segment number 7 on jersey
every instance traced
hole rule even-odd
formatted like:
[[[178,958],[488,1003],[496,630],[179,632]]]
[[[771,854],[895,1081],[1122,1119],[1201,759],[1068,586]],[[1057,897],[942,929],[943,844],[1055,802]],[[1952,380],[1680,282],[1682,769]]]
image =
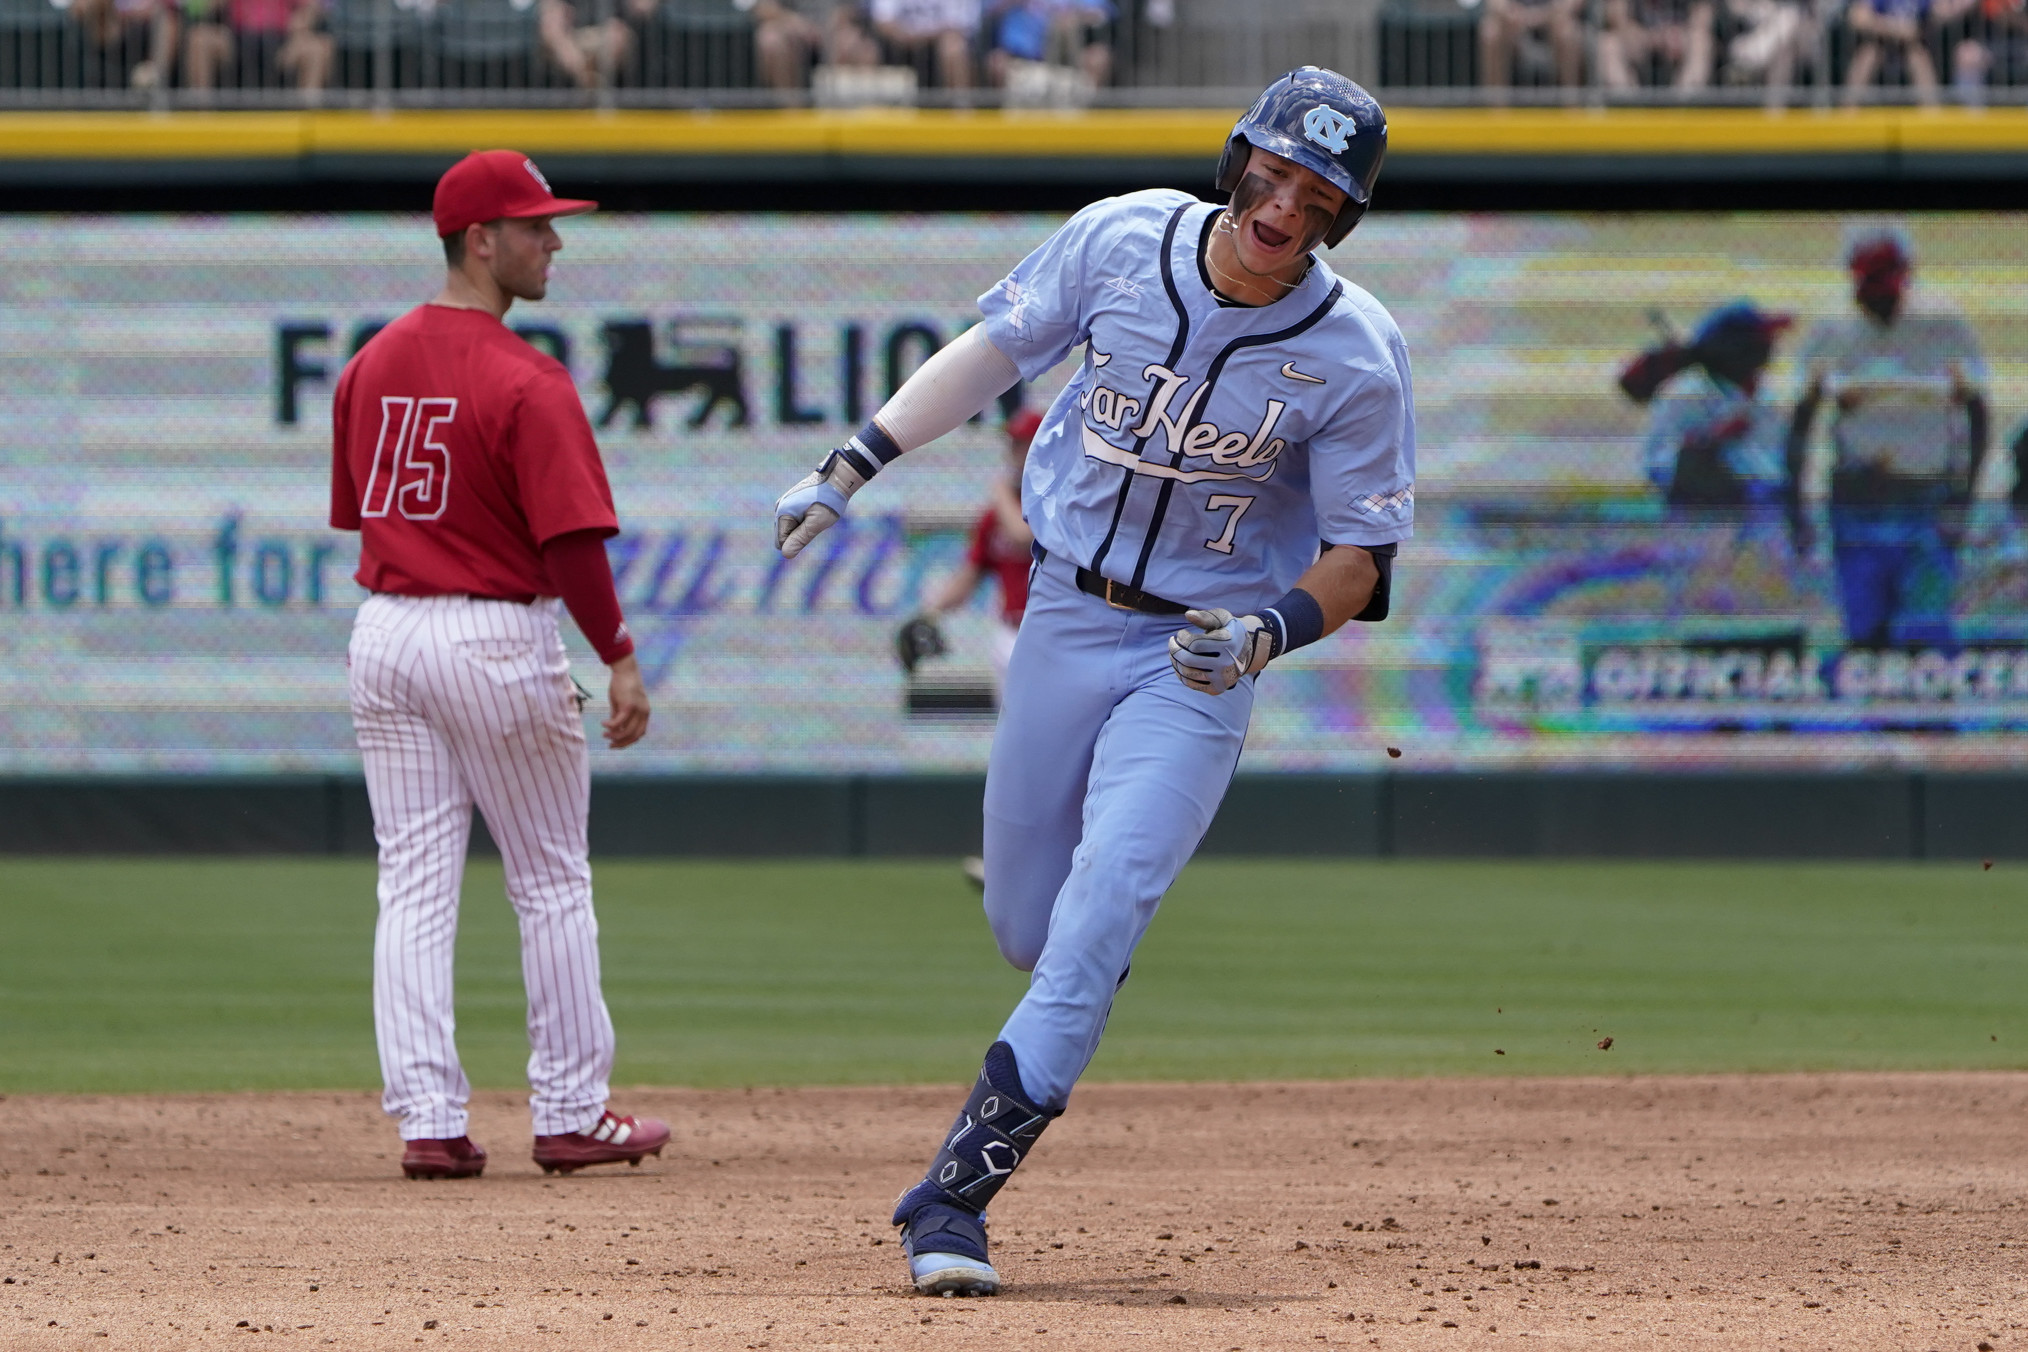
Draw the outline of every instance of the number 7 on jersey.
[[[1213,494],[1207,499],[1205,511],[1210,512],[1230,510],[1232,514],[1226,521],[1223,531],[1217,536],[1204,542],[1204,548],[1224,554],[1231,554],[1234,549],[1234,541],[1241,521],[1256,499],[1250,495]]]
[[[438,438],[439,429],[455,420],[457,398],[382,396],[381,401],[382,420],[372,466],[363,495],[361,516],[381,519],[397,506],[402,516],[412,520],[436,520],[447,508],[451,468],[449,450]]]

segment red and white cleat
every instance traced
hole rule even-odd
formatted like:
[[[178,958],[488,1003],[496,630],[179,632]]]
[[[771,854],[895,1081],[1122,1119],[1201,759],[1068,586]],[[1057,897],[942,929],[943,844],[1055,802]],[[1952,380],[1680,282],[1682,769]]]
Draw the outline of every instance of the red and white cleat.
[[[623,1161],[636,1167],[646,1155],[659,1155],[670,1138],[670,1127],[660,1120],[618,1116],[607,1109],[590,1131],[535,1137],[532,1159],[547,1173],[557,1172],[568,1173],[582,1167]]]
[[[406,1141],[402,1164],[404,1174],[411,1179],[432,1179],[477,1177],[483,1172],[487,1159],[485,1150],[465,1136],[448,1139],[419,1139]]]

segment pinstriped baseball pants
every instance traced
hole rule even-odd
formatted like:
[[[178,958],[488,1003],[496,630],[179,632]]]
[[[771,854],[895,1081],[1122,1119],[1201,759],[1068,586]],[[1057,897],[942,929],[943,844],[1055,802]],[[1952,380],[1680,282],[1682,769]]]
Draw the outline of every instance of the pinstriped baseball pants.
[[[589,757],[552,600],[529,605],[460,596],[410,597],[376,594],[360,605],[349,647],[349,689],[379,847],[379,918],[375,937],[374,1009],[387,1112],[398,1119],[404,1140],[465,1136],[470,1088],[454,1046],[453,961],[461,882],[475,804],[502,852],[508,896],[519,920],[531,1050],[528,1066],[534,1134],[560,1134],[589,1129],[604,1111],[615,1036],[602,995],[587,843]]]

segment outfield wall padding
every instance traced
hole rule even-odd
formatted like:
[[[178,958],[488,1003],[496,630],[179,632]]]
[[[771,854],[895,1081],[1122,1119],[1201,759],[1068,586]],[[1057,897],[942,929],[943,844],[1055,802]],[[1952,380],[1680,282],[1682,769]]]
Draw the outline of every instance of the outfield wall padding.
[[[474,145],[512,145],[538,157],[560,186],[761,181],[835,187],[866,182],[1060,184],[1115,187],[1203,181],[1239,108],[1055,110],[931,109],[585,109],[209,111],[0,111],[0,183],[17,188],[300,185],[427,184]],[[1641,107],[1443,108],[1397,104],[1389,111],[1388,183],[1648,182],[2018,180],[2028,166],[2028,111],[2020,107],[1808,109]]]
[[[1206,854],[1285,857],[1933,858],[2028,858],[2028,776],[1877,775],[1426,774],[1240,776],[1201,846]],[[953,857],[979,850],[982,779],[976,775],[902,777],[749,777],[595,780],[590,832],[596,857]],[[364,782],[340,775],[259,778],[0,779],[0,854],[370,855],[374,846]],[[495,853],[482,821],[475,821],[474,852]]]

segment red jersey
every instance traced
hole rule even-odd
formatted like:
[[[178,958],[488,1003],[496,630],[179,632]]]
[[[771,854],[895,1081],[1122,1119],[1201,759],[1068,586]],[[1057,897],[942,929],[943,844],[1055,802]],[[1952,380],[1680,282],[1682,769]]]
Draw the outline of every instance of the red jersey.
[[[1008,624],[1018,626],[1025,611],[1032,554],[1030,547],[1009,540],[999,524],[997,511],[990,507],[978,519],[966,557],[973,566],[996,575],[1000,584],[1002,618]]]
[[[331,526],[363,531],[358,581],[371,591],[415,595],[463,594],[517,600],[560,594],[541,563],[541,545],[561,535],[586,529],[614,535],[618,528],[610,490],[588,420],[567,369],[484,312],[426,303],[386,327],[345,367],[335,395]]]

